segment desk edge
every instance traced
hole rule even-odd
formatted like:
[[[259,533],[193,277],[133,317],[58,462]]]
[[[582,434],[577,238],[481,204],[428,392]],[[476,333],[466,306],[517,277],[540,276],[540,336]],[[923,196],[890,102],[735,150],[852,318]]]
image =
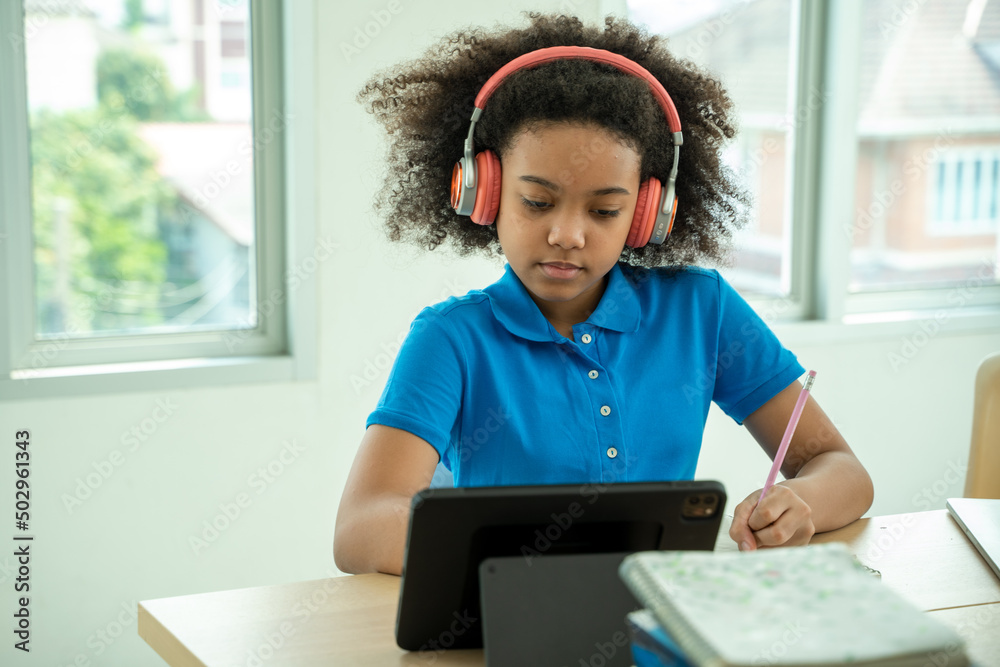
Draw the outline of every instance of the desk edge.
[[[173,667],[207,667],[204,663],[199,659],[172,633],[158,621],[141,601],[138,606],[137,628],[139,636],[169,665]]]

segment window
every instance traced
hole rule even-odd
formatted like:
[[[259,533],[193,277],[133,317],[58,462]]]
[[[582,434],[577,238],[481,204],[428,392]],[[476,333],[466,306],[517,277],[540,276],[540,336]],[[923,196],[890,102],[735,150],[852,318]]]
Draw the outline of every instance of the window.
[[[858,72],[856,223],[852,246],[850,292],[858,294],[917,288],[953,288],[972,279],[996,284],[997,218],[988,211],[997,186],[992,163],[1000,146],[1000,93],[996,62],[988,54],[1000,41],[1000,6],[978,0],[934,0],[908,7],[866,0],[861,9],[863,58]],[[984,277],[983,264],[994,267]]]
[[[998,228],[998,190],[1000,186],[1000,146],[996,147],[962,151],[952,151],[940,157],[928,171],[930,181],[927,185],[929,194],[927,234],[936,237],[975,235],[994,235]]]
[[[792,235],[786,198],[789,149],[793,146],[796,122],[793,111],[795,96],[790,86],[796,29],[791,0],[778,0],[767,3],[766,11],[760,11],[741,0],[718,0],[710,2],[667,4],[650,0],[628,0],[630,17],[647,25],[654,31],[669,38],[672,52],[705,68],[720,80],[735,103],[737,120],[740,130],[735,143],[725,155],[728,166],[740,174],[753,200],[750,222],[735,239],[735,266],[727,270],[727,277],[745,294],[784,296],[788,293],[790,279],[789,244],[785,242]]]
[[[309,151],[290,125],[284,97],[310,98],[311,94],[283,79],[289,57],[299,73],[313,70],[310,30],[293,51],[281,37],[285,22],[311,26],[314,4],[224,0],[166,0],[156,3],[24,0],[0,8],[0,33],[8,36],[13,57],[0,60],[0,79],[7,81],[0,103],[0,249],[7,275],[0,290],[0,396],[21,397],[27,380],[97,373],[136,373],[138,368],[180,369],[225,359],[227,369],[257,359],[268,377],[304,374],[301,358],[292,364],[285,315],[296,297],[285,283],[285,254],[312,231],[310,210],[301,211],[297,230],[284,226],[290,209],[285,192],[286,152],[308,159]],[[311,176],[288,186],[303,192],[312,187]],[[297,351],[308,354],[307,337],[299,337]],[[308,121],[311,109],[297,115]]]
[[[996,308],[1000,301],[997,203],[1000,137],[1000,4],[981,0],[927,0],[909,3],[874,0],[850,3],[791,0],[712,0],[666,4],[647,0],[622,0],[631,18],[670,38],[669,49],[713,72],[728,89],[738,109],[741,135],[726,159],[755,196],[752,224],[736,240],[736,266],[721,270],[756,306],[774,296],[792,304],[783,314],[790,319],[820,319],[836,322],[855,316],[956,305],[955,290],[975,294],[960,304]]]

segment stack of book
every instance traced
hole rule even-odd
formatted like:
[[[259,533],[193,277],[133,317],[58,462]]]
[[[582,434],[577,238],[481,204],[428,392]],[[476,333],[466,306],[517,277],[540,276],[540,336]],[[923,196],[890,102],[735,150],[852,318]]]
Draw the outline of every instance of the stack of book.
[[[860,567],[842,544],[829,544],[728,553],[689,551],[640,552],[625,558],[618,573],[645,609],[628,615],[635,667],[755,667],[759,665],[853,665],[857,667],[923,667],[927,665],[968,666],[962,638],[952,630],[891,591]]]

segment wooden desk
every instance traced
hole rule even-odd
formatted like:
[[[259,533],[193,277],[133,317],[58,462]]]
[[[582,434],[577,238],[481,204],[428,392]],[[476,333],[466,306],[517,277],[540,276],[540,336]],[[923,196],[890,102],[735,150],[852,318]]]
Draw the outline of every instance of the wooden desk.
[[[482,650],[408,653],[395,646],[394,627],[400,578],[388,575],[370,574],[323,579],[296,583],[151,600],[138,603],[138,634],[173,667],[185,667],[372,666],[400,665],[483,666]],[[848,545],[861,562],[882,572],[882,582],[958,631],[967,641],[969,655],[977,667],[1000,666],[1000,582],[945,510],[862,519],[842,529],[814,537],[813,542],[842,541]],[[723,529],[717,550],[736,549]]]

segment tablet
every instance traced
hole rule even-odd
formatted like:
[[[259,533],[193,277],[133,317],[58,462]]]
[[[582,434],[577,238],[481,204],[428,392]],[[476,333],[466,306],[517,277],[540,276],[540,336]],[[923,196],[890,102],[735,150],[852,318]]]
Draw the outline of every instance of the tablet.
[[[529,566],[521,556],[489,557],[479,566],[483,643],[487,667],[572,667],[600,665],[604,667],[629,667],[633,665],[629,627],[626,621],[627,614],[642,608],[617,572],[628,553],[612,553],[553,555],[535,559]]]
[[[557,485],[441,488],[425,489],[414,496],[411,507],[396,623],[396,643],[405,650],[436,652],[451,649],[479,648],[483,646],[478,573],[480,563],[488,557],[522,556],[527,564],[546,555],[585,553],[626,553],[649,550],[713,550],[726,500],[724,487],[716,481],[674,481],[668,482],[596,483]]]

